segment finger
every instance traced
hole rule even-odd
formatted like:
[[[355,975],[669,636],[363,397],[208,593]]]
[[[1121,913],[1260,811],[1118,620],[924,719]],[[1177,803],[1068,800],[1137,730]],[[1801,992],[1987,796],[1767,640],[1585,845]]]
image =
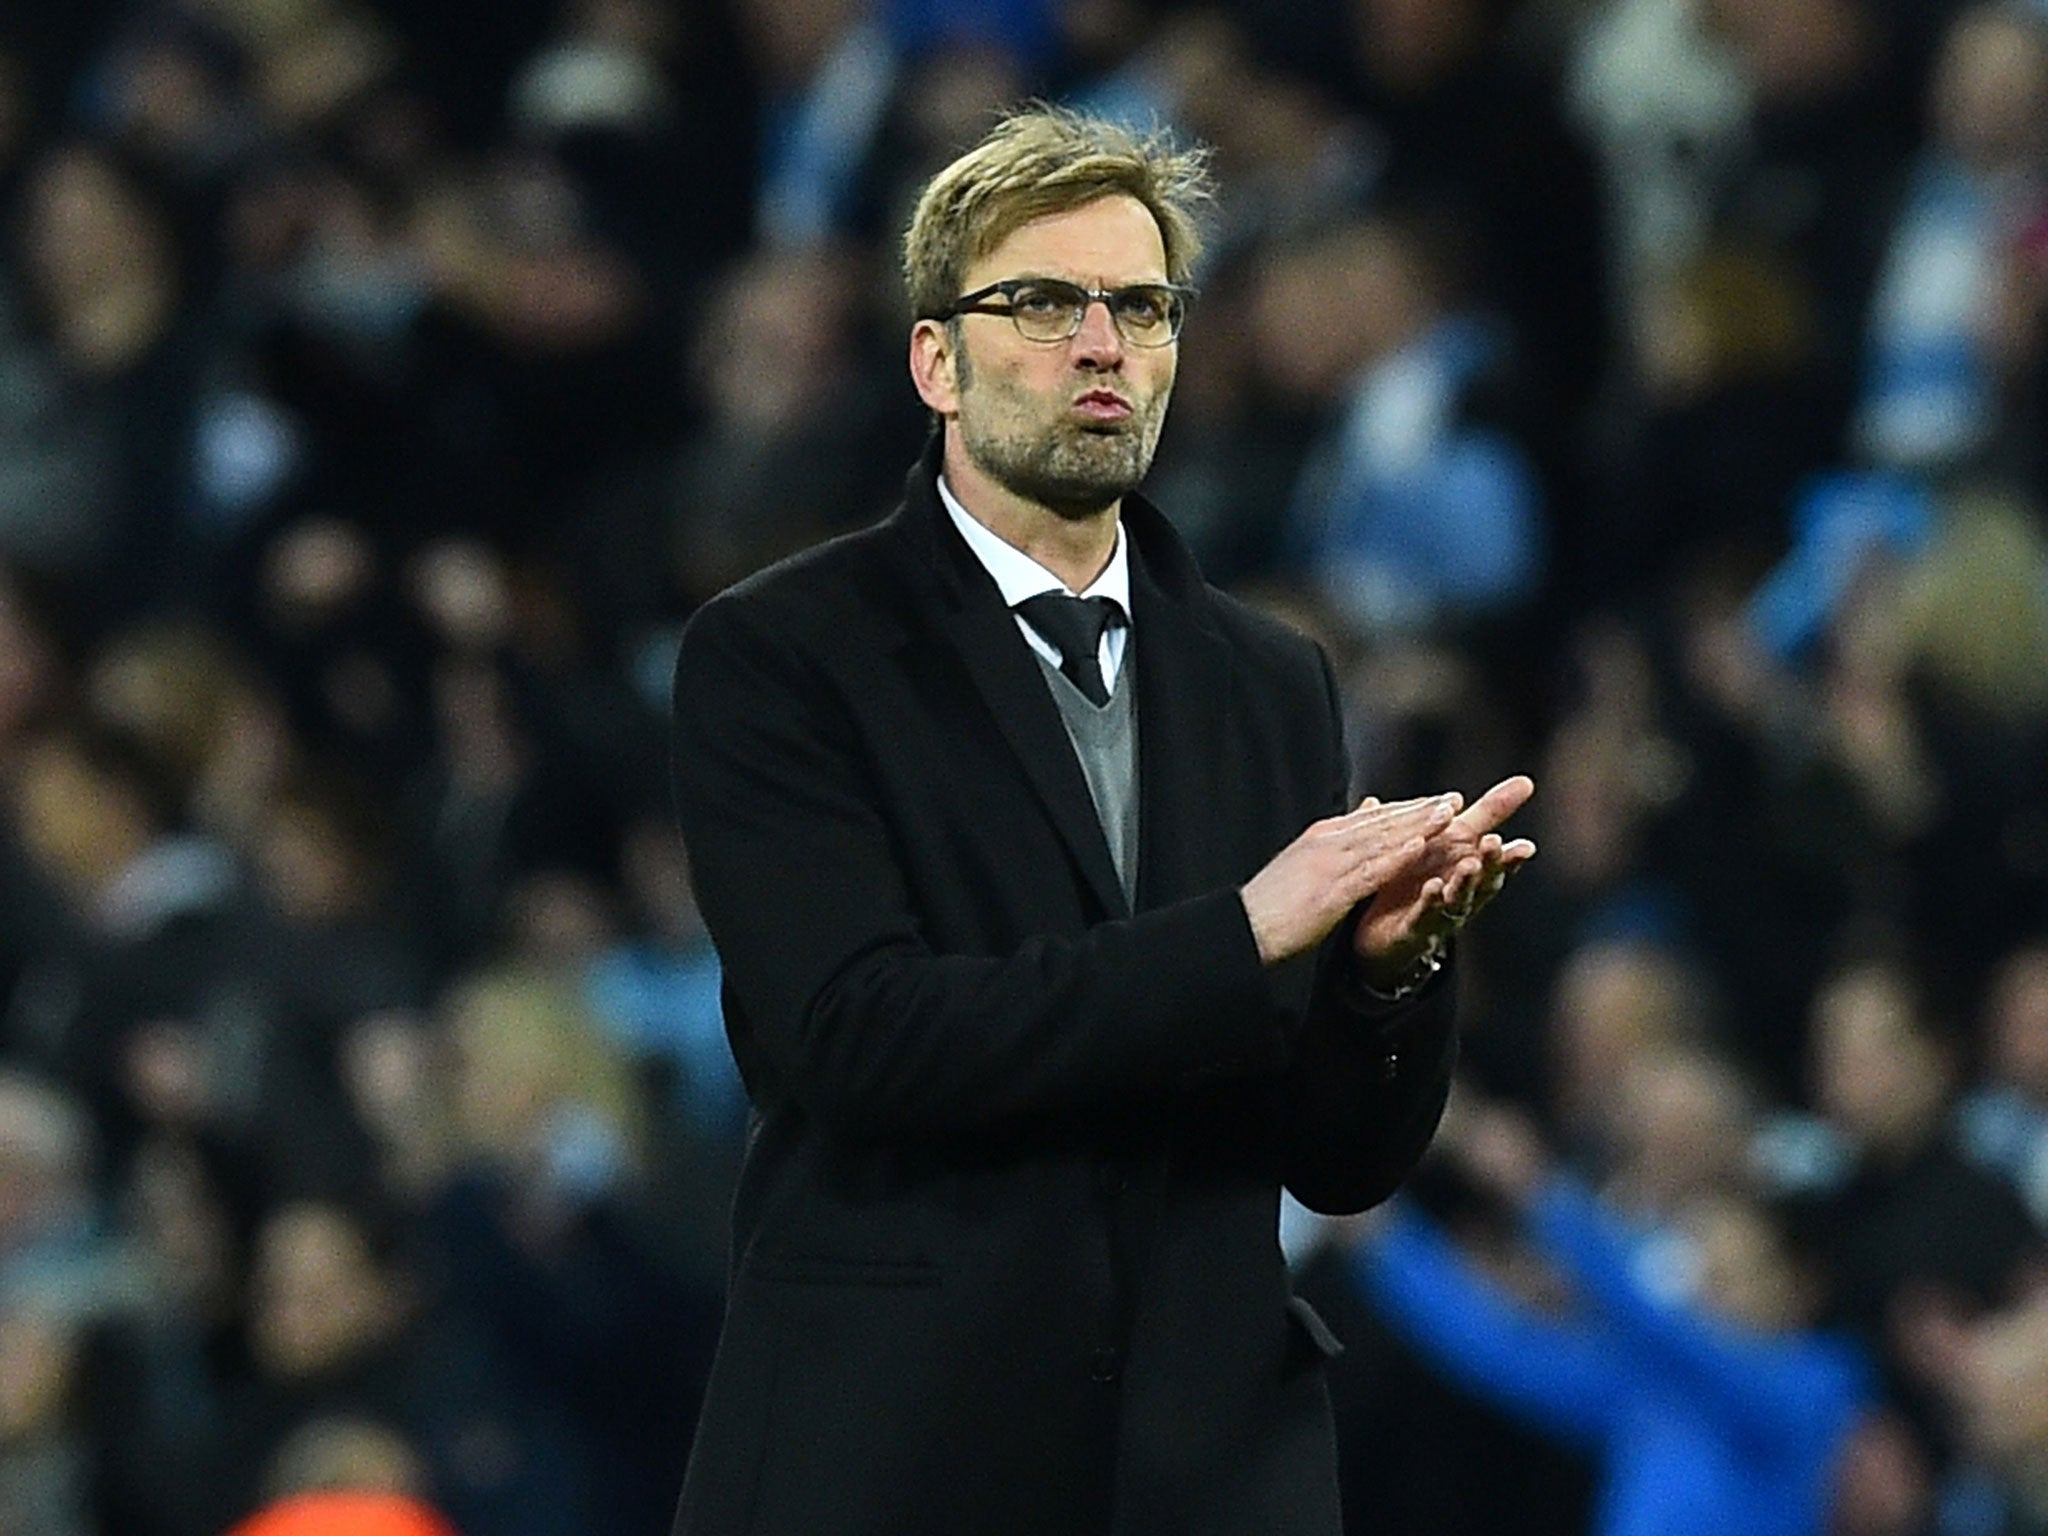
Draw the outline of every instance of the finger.
[[[1382,801],[1378,796],[1368,795],[1350,810],[1322,818],[1316,823],[1317,827],[1345,830],[1359,824],[1383,820],[1426,810],[1441,796],[1425,796],[1391,802]]]
[[[1533,781],[1524,775],[1516,775],[1493,786],[1463,811],[1458,820],[1459,829],[1475,837],[1494,830],[1524,805],[1534,793]]]
[[[1435,836],[1452,823],[1457,809],[1451,798],[1442,796],[1356,811],[1344,818],[1345,832],[1355,847],[1364,847],[1368,842],[1405,838],[1410,835]]]
[[[1461,924],[1466,923],[1483,911],[1499,893],[1503,881],[1497,878],[1488,880],[1477,887],[1466,904],[1459,918]]]
[[[1456,925],[1441,904],[1441,892],[1435,900],[1419,900],[1404,914],[1406,926],[1413,939],[1426,941],[1433,941],[1448,938],[1456,932]]]
[[[1376,926],[1383,930],[1391,926],[1419,937],[1427,932],[1438,910],[1437,904],[1441,889],[1441,881],[1433,878],[1399,905],[1387,904],[1388,889],[1384,887],[1373,893],[1372,916]]]
[[[1489,872],[1515,867],[1534,855],[1536,845],[1530,839],[1517,839],[1510,842],[1497,842],[1490,848],[1482,848],[1479,854]]]
[[[1350,839],[1361,829],[1397,820],[1412,808],[1427,802],[1402,802],[1391,805],[1369,798],[1350,811],[1327,818],[1318,825],[1341,837]]]
[[[1510,873],[1534,854],[1534,844],[1520,839],[1516,845],[1510,845],[1514,850],[1514,857],[1492,865],[1476,883],[1464,905],[1460,921],[1468,921],[1491,902],[1503,888]]]
[[[1486,868],[1484,861],[1476,858],[1467,858],[1460,861],[1445,884],[1444,904],[1456,917],[1462,917]]]
[[[1494,831],[1474,836],[1473,824],[1463,814],[1452,819],[1434,840],[1437,849],[1442,856],[1453,858],[1461,858],[1476,852],[1484,858],[1503,844],[1500,835]]]
[[[1381,802],[1375,797],[1369,797],[1343,819],[1363,823],[1400,820],[1404,818],[1433,816],[1442,807],[1448,807],[1453,816],[1464,807],[1462,797],[1453,793],[1419,797],[1391,802]]]
[[[1479,857],[1490,873],[1513,861],[1507,854],[1507,844],[1494,836],[1487,836],[1479,845]],[[1537,845],[1523,837],[1519,845],[1530,849]]]
[[[1493,786],[1456,818],[1459,829],[1476,836],[1492,831],[1523,806],[1533,796],[1535,785],[1527,775],[1515,775]]]

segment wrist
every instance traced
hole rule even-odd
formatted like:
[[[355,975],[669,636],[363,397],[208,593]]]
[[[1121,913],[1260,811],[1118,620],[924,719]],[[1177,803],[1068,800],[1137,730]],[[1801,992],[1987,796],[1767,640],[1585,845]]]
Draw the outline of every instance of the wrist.
[[[1426,988],[1442,969],[1448,957],[1448,939],[1439,933],[1426,940],[1419,952],[1405,959],[1384,959],[1377,962],[1361,955],[1355,975],[1359,985],[1366,996],[1376,1002],[1387,1003],[1403,1001]]]

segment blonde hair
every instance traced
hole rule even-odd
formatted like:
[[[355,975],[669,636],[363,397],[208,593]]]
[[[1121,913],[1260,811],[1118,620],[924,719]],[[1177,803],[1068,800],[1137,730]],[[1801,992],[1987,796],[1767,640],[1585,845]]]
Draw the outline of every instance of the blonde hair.
[[[1952,694],[1999,718],[2025,718],[2048,713],[2048,539],[2043,538],[2036,510],[2017,494],[1989,488],[1960,491],[1948,499],[1945,523],[1932,549],[1907,575],[1901,608],[1913,653],[1932,679]]]
[[[550,970],[516,961],[484,967],[458,978],[441,998],[440,1013],[456,1045],[463,1072],[492,1080],[489,1091],[498,1114],[488,1122],[462,1123],[461,1130],[471,1155],[513,1155],[531,1148],[521,1139],[538,1136],[554,1116],[567,1109],[589,1113],[618,1138],[630,1159],[644,1151],[645,1117],[629,1061],[608,1039],[577,988]]]
[[[1039,102],[1003,118],[980,142],[936,174],[921,192],[903,239],[903,272],[914,317],[927,318],[942,314],[960,294],[966,270],[1026,223],[1119,194],[1135,197],[1152,215],[1162,236],[1169,281],[1186,284],[1202,245],[1196,213],[1215,196],[1207,147],[1179,147],[1162,128],[1143,135],[1119,124]]]

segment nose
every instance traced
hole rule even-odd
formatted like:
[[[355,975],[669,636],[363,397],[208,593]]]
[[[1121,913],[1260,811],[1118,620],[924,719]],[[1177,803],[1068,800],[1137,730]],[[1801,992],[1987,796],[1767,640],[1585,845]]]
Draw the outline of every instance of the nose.
[[[1083,367],[1108,368],[1120,365],[1124,351],[1123,339],[1114,322],[1107,301],[1093,298],[1084,309],[1079,327],[1071,340],[1075,363]]]

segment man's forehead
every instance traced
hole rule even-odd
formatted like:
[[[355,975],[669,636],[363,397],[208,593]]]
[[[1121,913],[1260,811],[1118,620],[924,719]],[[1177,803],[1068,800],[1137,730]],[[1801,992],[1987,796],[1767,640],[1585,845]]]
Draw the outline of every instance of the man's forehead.
[[[1088,282],[1162,281],[1167,277],[1164,242],[1153,214],[1138,200],[1125,194],[1111,194],[1075,208],[1042,215],[1017,227],[968,268],[968,287],[1014,275],[1058,276]]]

